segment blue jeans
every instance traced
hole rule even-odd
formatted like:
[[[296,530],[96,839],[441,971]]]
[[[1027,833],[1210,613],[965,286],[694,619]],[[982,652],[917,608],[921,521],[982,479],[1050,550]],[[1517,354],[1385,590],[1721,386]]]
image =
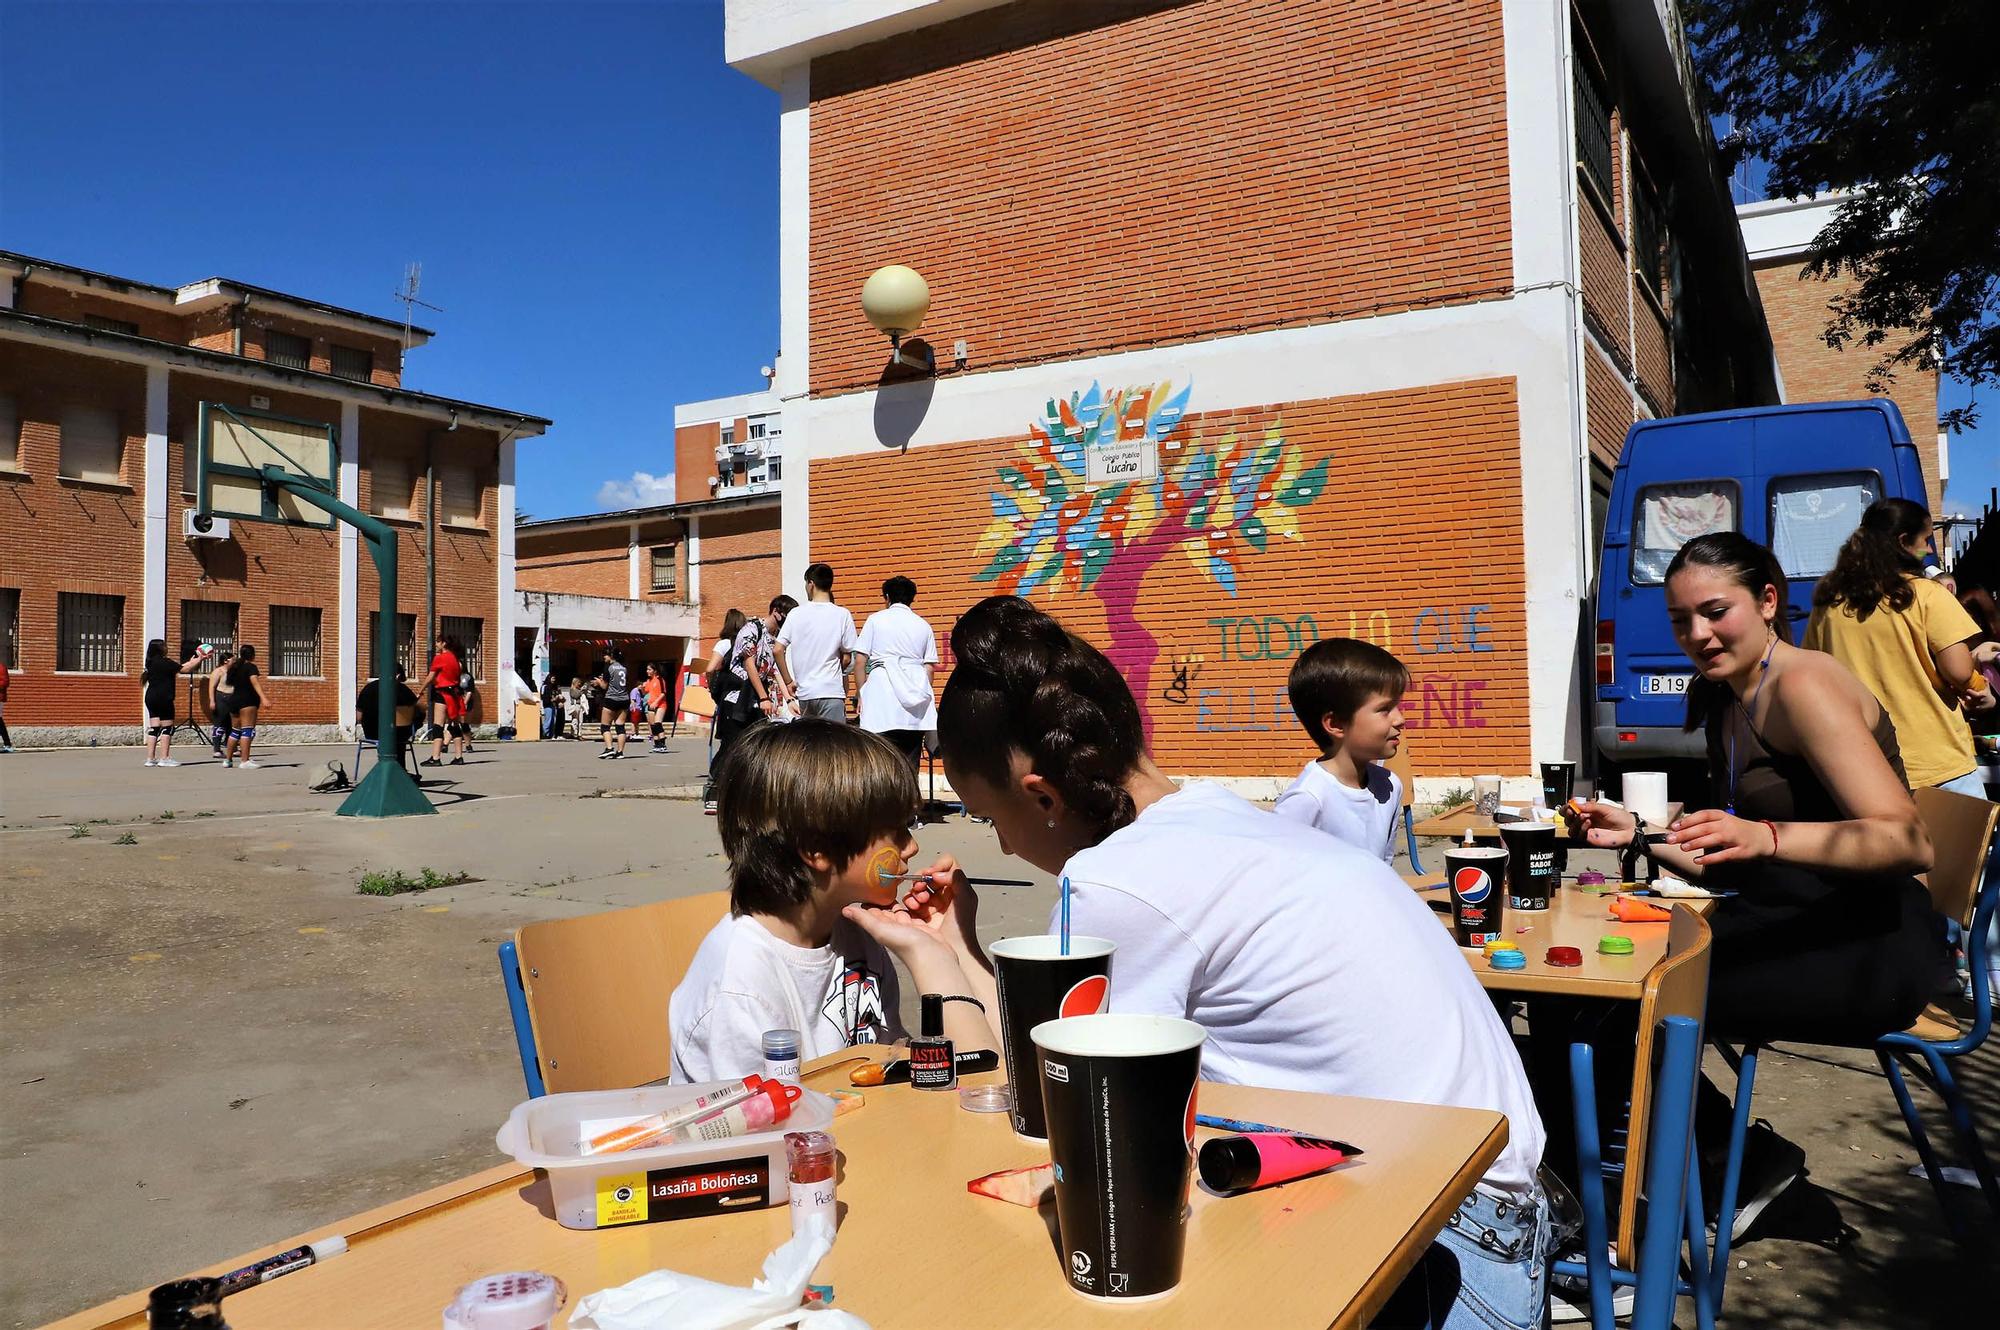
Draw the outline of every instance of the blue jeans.
[[[1375,1322],[1376,1327],[1428,1326],[1436,1330],[1541,1330],[1547,1310],[1551,1236],[1550,1207],[1538,1188],[1532,1200],[1525,1203],[1498,1200],[1478,1191],[1471,1194],[1450,1217],[1431,1248]]]

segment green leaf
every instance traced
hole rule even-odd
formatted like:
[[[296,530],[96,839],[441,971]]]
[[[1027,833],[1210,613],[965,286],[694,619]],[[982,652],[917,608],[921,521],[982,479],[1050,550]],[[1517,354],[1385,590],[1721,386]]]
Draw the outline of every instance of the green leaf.
[[[1285,506],[1295,508],[1307,506],[1316,500],[1324,490],[1329,467],[1329,459],[1323,459],[1280,490],[1276,499]]]
[[[1266,524],[1259,517],[1251,516],[1237,528],[1247,544],[1253,549],[1260,552],[1266,548],[1269,534]]]
[[[1024,563],[1028,556],[1017,547],[1010,544],[999,551],[984,569],[974,575],[974,582],[985,582],[994,580]]]

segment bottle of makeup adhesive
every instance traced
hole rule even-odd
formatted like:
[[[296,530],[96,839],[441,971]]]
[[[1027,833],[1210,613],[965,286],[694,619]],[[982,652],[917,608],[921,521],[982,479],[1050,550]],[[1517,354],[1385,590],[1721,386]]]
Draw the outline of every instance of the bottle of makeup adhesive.
[[[928,993],[921,996],[921,1035],[909,1039],[910,1083],[915,1088],[929,1090],[950,1090],[956,1088],[957,1074],[953,1043],[943,1033],[943,998],[941,994]]]
[[[794,1085],[800,1084],[800,1051],[801,1037],[798,1030],[787,1028],[767,1030],[762,1036],[762,1047],[764,1063],[764,1078]]]

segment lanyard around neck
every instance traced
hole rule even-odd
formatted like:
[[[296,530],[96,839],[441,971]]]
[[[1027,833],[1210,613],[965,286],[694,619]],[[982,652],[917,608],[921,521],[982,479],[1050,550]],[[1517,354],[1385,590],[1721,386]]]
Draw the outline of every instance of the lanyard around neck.
[[[1737,705],[1742,714],[1745,727],[1755,733],[1753,716],[1757,701],[1766,680],[1777,642],[1775,635],[1759,665],[1759,675],[1747,705],[1739,701]],[[1729,752],[1730,795],[1725,810],[1733,816],[1736,812],[1736,799],[1741,772],[1737,764],[1737,738],[1733,726],[1728,737]]]

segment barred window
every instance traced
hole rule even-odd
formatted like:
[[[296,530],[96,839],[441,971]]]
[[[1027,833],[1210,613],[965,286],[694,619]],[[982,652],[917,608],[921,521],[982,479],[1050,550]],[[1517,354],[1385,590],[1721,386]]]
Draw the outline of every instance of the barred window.
[[[673,593],[677,588],[677,546],[673,544],[652,547],[650,564],[651,578],[651,588],[654,592]]]
[[[19,669],[18,632],[20,593],[19,589],[0,589],[0,661],[10,670]]]
[[[118,415],[112,408],[73,402],[63,408],[60,427],[59,472],[65,478],[115,483],[122,479],[123,438]]]
[[[457,638],[465,648],[461,665],[468,678],[485,681],[483,641],[483,619],[459,616],[442,616],[440,622],[440,631],[443,636]]]
[[[137,336],[140,332],[140,326],[135,322],[94,314],[85,314],[82,321],[84,326],[97,330]]]
[[[1632,196],[1633,229],[1631,259],[1634,273],[1656,298],[1664,299],[1666,230],[1664,218],[1656,194],[1635,168]]]
[[[20,470],[20,430],[17,407],[14,398],[7,394],[0,394],[0,469]]]
[[[414,614],[397,613],[396,618],[396,662],[401,665],[407,675],[415,672],[414,645],[416,618]],[[380,624],[380,611],[371,611],[369,617],[368,653],[362,664],[366,675],[373,676],[378,674],[378,651]]]
[[[271,611],[271,673],[274,677],[303,678],[321,678],[320,628],[322,611],[316,607],[272,606]]]
[[[1610,101],[1582,59],[1572,61],[1575,108],[1576,149],[1578,164],[1601,193],[1601,201],[1608,207],[1614,198],[1615,165],[1612,143]]]
[[[373,363],[372,351],[333,344],[331,348],[331,370],[334,375],[367,383],[372,379]]]
[[[310,368],[311,342],[304,337],[268,329],[265,334],[266,361],[277,365],[304,370]]]
[[[62,672],[116,674],[125,673],[123,653],[123,597],[75,593],[59,593],[57,669]]]
[[[239,606],[232,602],[182,600],[182,637],[212,646],[220,656],[225,657],[234,653],[238,644],[237,638]]]

